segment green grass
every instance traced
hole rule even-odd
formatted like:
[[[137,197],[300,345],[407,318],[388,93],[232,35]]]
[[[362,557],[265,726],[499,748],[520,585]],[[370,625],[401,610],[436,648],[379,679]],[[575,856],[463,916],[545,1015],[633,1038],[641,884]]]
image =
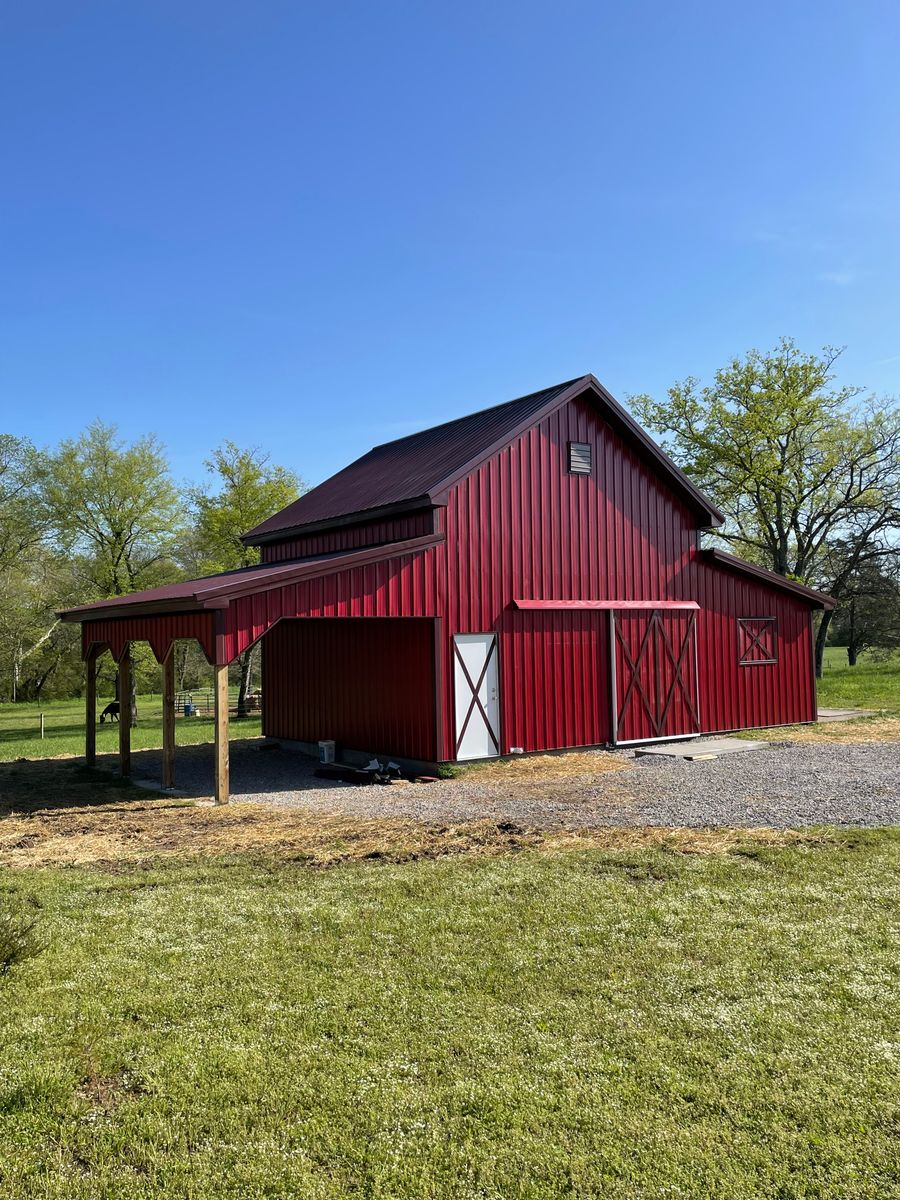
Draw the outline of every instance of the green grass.
[[[42,704],[0,704],[0,762],[20,758],[41,758],[60,755],[80,756],[84,754],[84,700],[53,701]],[[138,697],[138,726],[132,729],[132,750],[162,747],[162,704],[160,695]],[[194,717],[186,719],[180,717],[176,722],[176,740],[179,746],[209,742],[214,739],[214,724],[211,717]],[[115,753],[118,749],[118,726],[114,722],[97,726],[97,753]],[[258,736],[262,729],[259,715],[230,722],[229,736],[239,738]],[[45,737],[41,740],[39,715],[42,710],[45,715]],[[98,715],[108,701],[108,697],[98,701]]]
[[[537,853],[314,871],[296,864],[232,859],[110,874],[86,870],[3,871],[0,894],[35,906],[49,948],[0,983],[0,1192],[6,1200],[87,1200],[305,1198],[537,1200],[550,1197],[880,1200],[900,1196],[898,1169],[900,1030],[899,835],[850,832],[783,849],[745,843],[735,852],[703,857],[664,851]]]
[[[884,661],[873,660],[869,654],[863,654],[855,667],[848,667],[845,648],[827,647],[825,654],[823,676],[818,685],[819,704],[824,707],[846,707],[875,709],[893,713],[900,712],[900,653]]]

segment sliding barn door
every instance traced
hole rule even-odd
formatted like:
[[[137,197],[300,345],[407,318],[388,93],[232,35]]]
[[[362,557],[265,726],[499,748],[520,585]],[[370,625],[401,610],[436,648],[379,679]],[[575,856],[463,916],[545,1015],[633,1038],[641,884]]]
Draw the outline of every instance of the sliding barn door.
[[[500,754],[499,678],[496,634],[488,633],[456,635],[453,640],[454,652],[455,738],[455,758],[461,760],[495,757]]]
[[[696,643],[696,611],[672,609],[611,610],[611,657],[613,665],[613,721],[616,744],[697,735],[700,731],[699,700]]]

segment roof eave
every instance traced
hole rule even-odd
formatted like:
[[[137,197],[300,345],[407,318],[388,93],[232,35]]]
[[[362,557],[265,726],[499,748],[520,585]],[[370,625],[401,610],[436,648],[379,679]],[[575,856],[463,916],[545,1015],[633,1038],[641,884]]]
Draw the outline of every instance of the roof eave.
[[[294,536],[314,533],[322,530],[347,527],[434,506],[428,494],[422,494],[408,499],[368,509],[360,509],[351,513],[257,533],[253,529],[240,537],[244,545],[265,545],[284,541]]]
[[[830,610],[836,607],[837,602],[833,597],[777,574],[715,547],[702,550],[703,555],[720,565],[750,576],[766,585],[785,591],[806,602],[812,607],[824,610]]]
[[[85,605],[66,610],[57,611],[56,616],[63,622],[80,623],[86,620],[97,620],[130,616],[171,615],[201,612],[212,607],[198,602],[194,595],[171,601],[148,601],[144,603],[136,603],[99,606]]]

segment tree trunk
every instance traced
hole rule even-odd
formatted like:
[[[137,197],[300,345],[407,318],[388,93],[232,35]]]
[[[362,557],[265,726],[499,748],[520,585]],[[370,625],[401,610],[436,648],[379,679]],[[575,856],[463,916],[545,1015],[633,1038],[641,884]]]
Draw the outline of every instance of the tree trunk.
[[[189,645],[184,641],[180,641],[175,644],[173,651],[175,655],[176,679],[177,690],[182,692],[186,690],[185,684]]]
[[[250,647],[240,658],[240,680],[237,707],[237,718],[246,718],[249,714],[249,708],[247,703],[251,682],[252,665],[255,647]]]
[[[131,727],[136,727],[138,718],[136,694],[136,684],[133,660],[132,661],[130,697],[129,710]],[[123,699],[120,694],[120,683],[119,674],[117,670],[115,677],[115,698],[118,702],[120,706],[120,721],[124,711],[124,706]]]
[[[828,631],[832,620],[834,610],[824,610],[816,636],[815,647],[815,674],[817,679],[822,678],[824,654]]]
[[[855,599],[851,599],[849,607],[849,629],[847,650],[848,666],[853,667],[857,664],[858,651],[856,622]]]

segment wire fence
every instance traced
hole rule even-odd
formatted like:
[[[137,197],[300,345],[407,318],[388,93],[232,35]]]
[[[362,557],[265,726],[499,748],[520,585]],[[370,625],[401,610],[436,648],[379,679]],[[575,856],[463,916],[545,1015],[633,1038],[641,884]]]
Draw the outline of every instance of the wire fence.
[[[174,708],[177,716],[190,717],[208,717],[214,715],[215,707],[215,694],[213,688],[199,688],[176,692]],[[246,708],[249,713],[260,713],[262,706],[262,695],[257,690],[246,697]],[[229,690],[229,709],[237,711],[239,692],[237,688]]]

